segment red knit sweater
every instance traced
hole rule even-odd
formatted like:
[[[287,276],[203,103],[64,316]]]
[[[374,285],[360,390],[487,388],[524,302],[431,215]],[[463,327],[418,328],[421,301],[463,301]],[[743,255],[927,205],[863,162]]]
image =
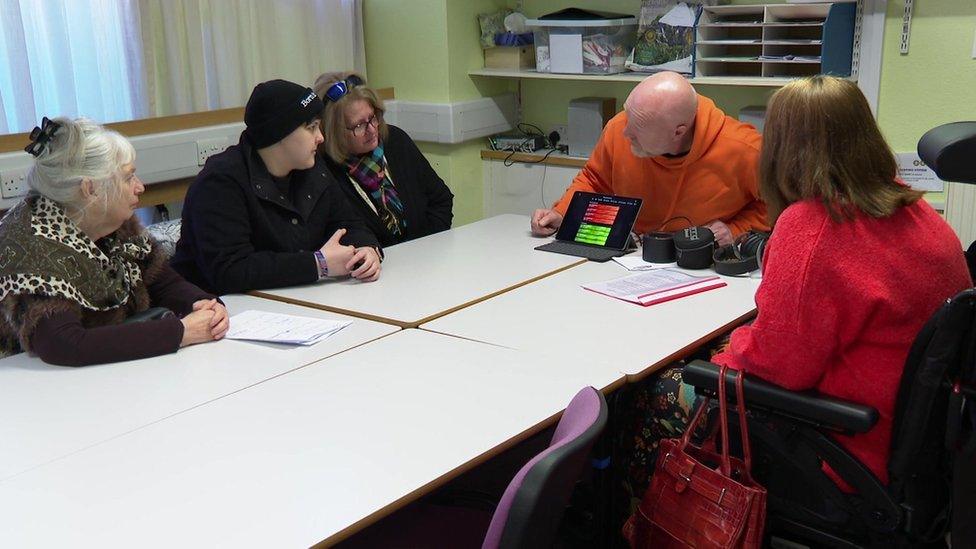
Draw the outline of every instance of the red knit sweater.
[[[972,285],[959,240],[952,230],[923,199],[884,219],[874,219],[860,213],[853,221],[833,222],[820,202],[809,200],[791,204],[779,217],[769,244],[761,285],[756,296],[758,316],[753,324],[734,330],[728,350],[714,358],[715,362],[730,365],[792,390],[815,389],[822,393],[874,407],[879,411],[879,423],[866,434],[836,437],[839,443],[866,465],[885,484],[894,409],[901,373],[912,341],[927,320],[945,299]]]

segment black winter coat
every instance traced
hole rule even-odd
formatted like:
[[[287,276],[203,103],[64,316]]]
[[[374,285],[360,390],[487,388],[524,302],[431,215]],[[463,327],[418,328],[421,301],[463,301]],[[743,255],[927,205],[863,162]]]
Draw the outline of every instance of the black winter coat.
[[[313,252],[321,247],[336,230],[343,228],[348,230],[341,242],[348,245],[380,247],[377,238],[366,226],[349,203],[319,155],[312,169],[291,171],[287,197],[281,193],[257,152],[242,134],[240,143],[210,158],[188,190],[183,207],[181,237],[171,262],[174,269],[194,284],[218,295],[310,283],[318,280],[318,271]]]
[[[347,167],[336,163],[326,156],[326,162],[348,200],[369,228],[379,239],[383,247],[450,229],[452,220],[453,195],[445,183],[436,173],[410,137],[400,128],[388,124],[389,134],[383,144],[385,155],[392,180],[403,205],[407,226],[403,235],[397,239],[380,220],[377,214],[363,199],[350,180]]]

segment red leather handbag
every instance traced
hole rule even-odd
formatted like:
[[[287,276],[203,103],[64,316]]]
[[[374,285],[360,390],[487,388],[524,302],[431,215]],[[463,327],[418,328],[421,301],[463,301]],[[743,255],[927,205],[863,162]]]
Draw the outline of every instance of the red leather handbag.
[[[721,454],[715,451],[715,429],[700,448],[690,442],[691,435],[704,420],[709,399],[702,403],[681,439],[668,439],[661,441],[652,481],[636,511],[625,524],[623,532],[633,548],[758,548],[762,546],[766,512],[766,490],[754,481],[751,475],[751,453],[744,404],[741,372],[737,373],[736,386],[743,454],[743,460],[729,456],[728,411],[725,383],[727,366],[720,369],[718,397],[720,414]]]

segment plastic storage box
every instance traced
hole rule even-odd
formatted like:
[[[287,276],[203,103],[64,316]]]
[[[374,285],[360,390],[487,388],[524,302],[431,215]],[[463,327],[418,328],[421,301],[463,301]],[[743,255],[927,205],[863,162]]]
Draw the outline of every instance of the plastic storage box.
[[[624,71],[626,60],[636,40],[637,17],[589,12],[564,10],[538,19],[527,20],[526,24],[533,29],[536,55],[536,71],[543,72],[578,74],[610,74]]]

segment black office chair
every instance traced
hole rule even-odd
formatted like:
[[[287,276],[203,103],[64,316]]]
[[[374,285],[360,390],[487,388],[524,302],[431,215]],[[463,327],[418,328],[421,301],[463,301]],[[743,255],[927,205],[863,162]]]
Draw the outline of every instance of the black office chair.
[[[899,387],[888,468],[890,483],[886,486],[830,437],[830,432],[862,433],[874,427],[878,413],[872,408],[811,393],[796,393],[747,376],[745,390],[755,462],[754,473],[769,490],[768,530],[771,535],[819,547],[944,547],[951,516],[953,547],[976,547],[971,516],[976,509],[974,481],[976,464],[976,331],[976,290],[969,288],[946,302],[925,325],[912,344]],[[944,125],[925,134],[919,143],[919,156],[943,179],[976,184],[976,121]],[[718,366],[696,360],[685,367],[683,380],[702,392],[713,394],[718,386]],[[855,489],[856,495],[845,495],[823,471],[823,462]],[[967,252],[971,272],[976,272],[976,243]]]

